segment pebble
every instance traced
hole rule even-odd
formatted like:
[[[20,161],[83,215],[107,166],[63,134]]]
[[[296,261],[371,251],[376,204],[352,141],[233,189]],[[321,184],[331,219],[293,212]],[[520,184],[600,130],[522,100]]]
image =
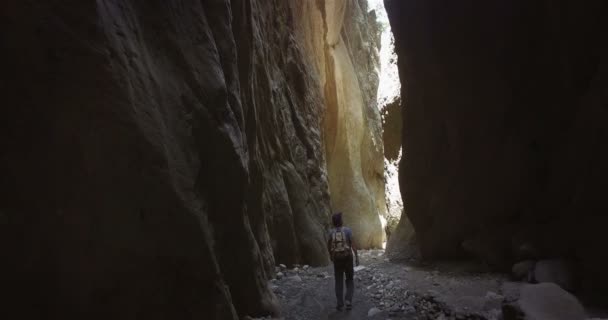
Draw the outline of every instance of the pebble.
[[[289,278],[289,279],[296,282],[302,282],[302,278],[300,276],[296,275]]]
[[[357,272],[367,269],[366,268],[365,266],[360,266],[362,265],[354,267],[354,271]]]
[[[377,308],[373,307],[375,308],[371,308],[368,312],[368,317],[372,317],[382,312],[381,311],[381,310]]]
[[[486,298],[490,299],[499,300],[503,300],[504,298],[503,296],[491,291],[488,291],[486,294]]]
[[[279,267],[282,269],[280,270],[284,270],[288,267],[284,264],[280,264]]]
[[[284,276],[285,275],[281,272],[278,272],[276,275],[276,279],[282,279]]]

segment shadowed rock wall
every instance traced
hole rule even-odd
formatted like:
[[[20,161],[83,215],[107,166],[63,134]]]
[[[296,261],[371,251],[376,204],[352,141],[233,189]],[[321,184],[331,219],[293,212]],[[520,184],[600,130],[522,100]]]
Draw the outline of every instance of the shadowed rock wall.
[[[605,142],[608,132],[608,59],[605,16],[608,11],[604,1],[569,2],[513,1],[456,2],[444,0],[385,0],[395,38],[402,84],[403,110],[403,158],[401,164],[401,188],[406,212],[415,227],[422,254],[430,259],[472,254],[499,268],[504,268],[521,257],[523,247],[532,248],[537,257],[562,257],[576,262],[583,285],[589,289],[608,288],[605,270],[608,260],[603,229],[608,225],[607,204],[604,193],[608,186],[608,148]]]
[[[0,6],[3,55],[1,135],[0,247],[5,256],[2,273],[7,306],[13,306],[23,318],[228,319],[274,312],[276,302],[266,283],[277,263],[328,264],[324,238],[330,211],[326,168],[322,142],[323,93],[317,76],[295,38],[297,27],[291,2],[281,0],[133,1],[4,1]]]

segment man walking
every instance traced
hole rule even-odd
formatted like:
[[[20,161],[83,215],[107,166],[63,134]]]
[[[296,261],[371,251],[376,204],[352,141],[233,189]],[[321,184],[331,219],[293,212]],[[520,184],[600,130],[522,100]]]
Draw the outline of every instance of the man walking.
[[[342,310],[345,304],[347,310],[352,309],[352,300],[354,291],[353,274],[354,276],[353,257],[353,251],[355,259],[355,265],[359,266],[358,254],[353,242],[351,229],[343,226],[342,217],[342,212],[332,215],[332,221],[333,227],[329,232],[328,247],[330,257],[334,265],[335,290],[337,301],[337,309]],[[345,298],[343,292],[344,282],[344,275],[346,279],[346,295]]]

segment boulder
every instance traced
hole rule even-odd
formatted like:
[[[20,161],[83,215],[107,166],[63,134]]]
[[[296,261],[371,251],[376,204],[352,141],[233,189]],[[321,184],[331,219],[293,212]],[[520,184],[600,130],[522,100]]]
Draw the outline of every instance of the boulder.
[[[420,260],[421,257],[414,228],[406,214],[403,214],[393,235],[388,240],[385,253],[389,260],[394,261],[415,261]]]
[[[370,309],[369,308],[367,315],[369,316],[367,317],[372,317],[376,315],[381,313],[382,311],[379,309],[375,307],[374,307]]]
[[[573,272],[571,265],[565,261],[556,259],[552,260],[541,260],[536,263],[533,273],[533,281],[540,283],[544,283],[549,282],[554,283],[566,290],[571,291],[575,290],[575,284]]]
[[[505,301],[502,308],[504,320],[582,320],[586,319],[585,311],[581,303],[571,294],[553,283],[543,283],[541,284],[527,284],[522,286],[517,297]]]

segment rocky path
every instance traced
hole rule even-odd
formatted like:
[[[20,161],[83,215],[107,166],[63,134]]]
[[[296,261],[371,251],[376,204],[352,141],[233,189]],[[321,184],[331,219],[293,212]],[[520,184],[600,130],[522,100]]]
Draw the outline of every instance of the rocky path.
[[[352,311],[336,311],[335,306],[333,269],[329,267],[321,268],[309,268],[305,266],[300,268],[288,269],[283,267],[277,278],[271,281],[271,286],[281,302],[284,319],[294,320],[343,319],[445,319],[498,319],[505,289],[518,284],[511,284],[501,275],[485,273],[476,266],[468,264],[455,264],[420,267],[392,263],[385,259],[382,250],[374,250],[360,252],[361,266],[356,270],[355,277],[356,289]]]

